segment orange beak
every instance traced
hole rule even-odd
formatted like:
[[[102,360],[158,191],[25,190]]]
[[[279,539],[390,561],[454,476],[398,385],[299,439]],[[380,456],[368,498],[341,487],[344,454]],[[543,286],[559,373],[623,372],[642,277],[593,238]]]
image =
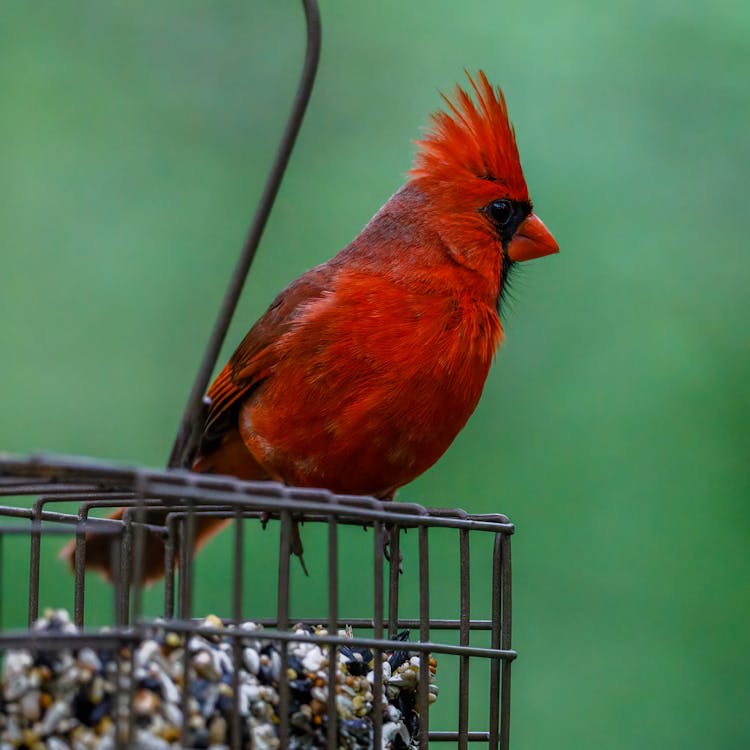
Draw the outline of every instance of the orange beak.
[[[538,216],[531,212],[518,228],[507,248],[508,257],[513,261],[522,261],[534,259],[559,252],[559,248],[554,238]]]

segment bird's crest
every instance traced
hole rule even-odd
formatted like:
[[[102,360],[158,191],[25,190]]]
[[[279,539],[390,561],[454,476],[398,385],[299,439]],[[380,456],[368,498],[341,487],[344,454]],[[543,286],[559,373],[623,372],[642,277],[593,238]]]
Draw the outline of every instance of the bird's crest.
[[[441,94],[450,111],[438,111],[433,114],[431,127],[424,138],[417,141],[418,148],[413,169],[408,173],[418,181],[455,183],[462,175],[485,179],[502,184],[516,199],[527,199],[528,193],[521,166],[513,128],[509,122],[506,104],[501,89],[490,84],[484,72],[480,70],[476,82],[467,71],[467,76],[476,98],[476,104],[467,91],[457,85],[453,100]]]

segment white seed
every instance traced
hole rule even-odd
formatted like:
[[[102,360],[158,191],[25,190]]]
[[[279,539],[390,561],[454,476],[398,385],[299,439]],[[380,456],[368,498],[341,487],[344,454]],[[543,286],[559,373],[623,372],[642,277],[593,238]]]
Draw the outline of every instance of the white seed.
[[[41,712],[40,701],[40,692],[36,689],[32,689],[20,698],[20,707],[22,715],[30,722],[36,722],[40,717]]]
[[[316,646],[308,652],[302,660],[302,663],[305,671],[312,672],[318,672],[324,664],[325,658],[321,650],[318,646]]]
[[[136,736],[137,740],[137,747],[141,750],[169,750],[170,746],[168,742],[162,738],[155,736],[150,732],[143,729],[139,729]]]
[[[243,651],[243,661],[248,671],[253,675],[257,675],[260,667],[260,657],[257,651],[251,648],[245,648]]]
[[[41,723],[40,733],[45,736],[50,734],[55,731],[61,721],[69,715],[70,707],[66,701],[62,700],[56,700],[46,713]]]

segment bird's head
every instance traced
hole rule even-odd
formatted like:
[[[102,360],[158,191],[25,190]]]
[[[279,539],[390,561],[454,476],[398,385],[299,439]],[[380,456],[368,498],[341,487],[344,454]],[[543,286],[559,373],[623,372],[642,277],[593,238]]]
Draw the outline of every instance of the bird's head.
[[[456,261],[487,276],[500,276],[501,291],[512,264],[558,252],[558,246],[554,238],[534,212],[521,166],[513,128],[510,124],[502,91],[490,84],[481,70],[476,81],[467,75],[476,100],[464,89],[457,87],[453,100],[443,96],[448,109],[433,114],[431,128],[421,140],[417,141],[418,149],[410,179],[424,197],[424,208]]]

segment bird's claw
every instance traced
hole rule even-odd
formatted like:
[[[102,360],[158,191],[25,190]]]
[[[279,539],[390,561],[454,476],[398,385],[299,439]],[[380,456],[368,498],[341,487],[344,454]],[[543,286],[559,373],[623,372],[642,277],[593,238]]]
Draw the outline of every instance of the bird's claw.
[[[393,564],[390,549],[390,541],[387,537],[383,545],[383,554],[387,562],[391,565]],[[398,555],[398,570],[399,574],[404,574],[403,564],[403,554],[399,548]]]

